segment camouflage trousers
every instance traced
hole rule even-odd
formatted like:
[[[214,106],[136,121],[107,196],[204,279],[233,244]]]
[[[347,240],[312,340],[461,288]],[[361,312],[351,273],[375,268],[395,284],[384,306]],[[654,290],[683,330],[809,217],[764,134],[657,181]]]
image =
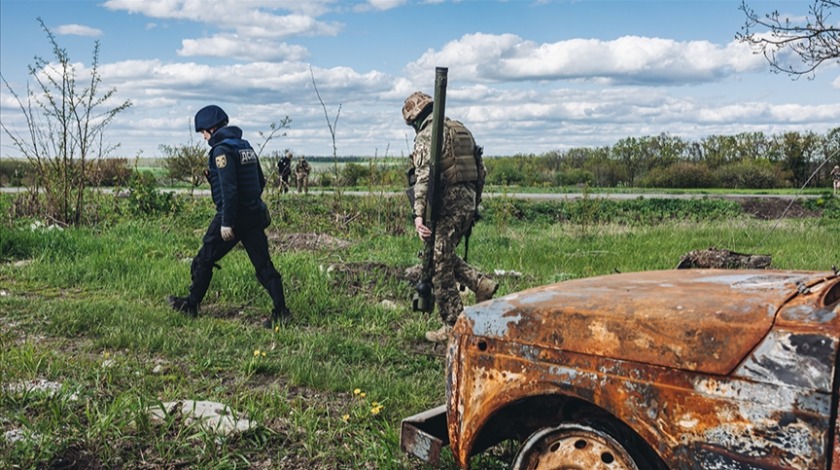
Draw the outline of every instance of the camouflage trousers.
[[[302,189],[308,195],[308,175],[306,174],[300,173],[296,175],[296,182],[297,192],[300,193]]]
[[[442,321],[447,325],[453,325],[464,309],[458,287],[459,282],[474,292],[477,290],[479,282],[484,275],[456,254],[456,248],[473,222],[475,211],[475,193],[472,184],[458,184],[446,188],[441,197],[441,211],[435,229],[434,260],[434,274],[432,279],[436,301]]]

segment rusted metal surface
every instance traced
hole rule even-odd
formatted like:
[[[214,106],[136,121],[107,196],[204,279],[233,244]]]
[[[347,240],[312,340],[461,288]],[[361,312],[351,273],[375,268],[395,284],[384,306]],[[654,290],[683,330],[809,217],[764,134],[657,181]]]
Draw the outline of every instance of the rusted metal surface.
[[[656,468],[750,469],[764,468],[827,469],[832,462],[837,470],[836,434],[831,430],[837,421],[835,374],[840,326],[838,304],[824,305],[837,297],[837,278],[832,273],[710,270],[677,270],[624,274],[571,281],[528,290],[468,309],[456,325],[448,353],[447,395],[449,440],[457,463],[467,469],[471,455],[501,439],[522,439],[537,429],[582,419],[616,423],[649,447]]]
[[[573,425],[562,425],[554,428],[547,428],[531,436],[523,445],[523,450],[513,464],[513,469],[542,470],[571,469],[602,470],[640,470],[621,444],[607,434],[585,426]]]
[[[401,437],[400,442],[402,450],[432,464],[439,464],[441,450],[448,442],[446,419],[446,405],[442,405],[433,409],[425,411],[405,419],[401,422]]]

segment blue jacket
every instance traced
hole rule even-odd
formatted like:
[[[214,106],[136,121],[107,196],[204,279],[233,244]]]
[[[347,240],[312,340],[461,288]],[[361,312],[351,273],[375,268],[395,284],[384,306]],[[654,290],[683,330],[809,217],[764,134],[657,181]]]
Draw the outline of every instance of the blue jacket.
[[[242,139],[243,130],[234,126],[226,126],[216,131],[211,137],[208,142],[211,147],[208,163],[212,197],[223,226],[236,227],[237,222],[249,225],[253,220],[262,216],[264,205],[261,199],[261,194],[266,183],[257,154],[246,140]]]

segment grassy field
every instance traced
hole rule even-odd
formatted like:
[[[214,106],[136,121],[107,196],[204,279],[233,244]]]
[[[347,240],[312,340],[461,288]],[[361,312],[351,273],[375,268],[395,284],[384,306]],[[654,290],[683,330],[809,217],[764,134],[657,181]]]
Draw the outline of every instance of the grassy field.
[[[176,213],[129,217],[123,200],[102,194],[94,203],[103,212],[95,225],[60,230],[33,219],[9,217],[12,195],[0,197],[0,433],[0,468],[179,468],[382,469],[427,468],[402,454],[398,443],[400,419],[443,402],[444,351],[423,341],[423,333],[440,325],[435,317],[410,311],[412,287],[403,271],[416,263],[420,243],[411,230],[409,211],[402,198],[271,194],[267,199],[275,223],[268,229],[273,260],[283,276],[294,321],[272,332],[259,326],[272,304],[257,282],[244,250],[236,249],[221,262],[197,320],[170,311],[165,296],[187,292],[190,261],[214,209],[207,198],[185,198]],[[712,246],[747,253],[772,255],[777,268],[827,270],[840,262],[840,222],[831,216],[761,221],[743,214],[737,203],[719,200],[606,202],[595,198],[569,203],[527,202],[498,197],[488,200],[484,218],[473,230],[469,261],[491,273],[497,270],[501,295],[537,285],[612,272],[673,268],[685,252]],[[198,426],[186,426],[176,414],[159,423],[149,418],[148,409],[160,403],[187,399],[221,401],[256,424],[246,433],[222,438]],[[475,461],[475,468],[505,468],[510,449],[502,447]],[[41,381],[58,384],[54,390],[39,391],[23,385]],[[455,468],[447,454],[443,468]]]

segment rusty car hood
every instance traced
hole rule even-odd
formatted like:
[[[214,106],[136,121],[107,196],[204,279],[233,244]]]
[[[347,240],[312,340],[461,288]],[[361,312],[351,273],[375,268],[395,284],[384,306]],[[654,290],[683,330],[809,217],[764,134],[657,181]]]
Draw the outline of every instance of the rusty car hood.
[[[466,308],[455,332],[493,338],[536,347],[567,351],[713,374],[728,374],[751,351],[768,332],[782,306],[797,294],[800,285],[806,286],[823,279],[812,272],[752,270],[672,270],[617,274],[566,281],[523,291]]]

